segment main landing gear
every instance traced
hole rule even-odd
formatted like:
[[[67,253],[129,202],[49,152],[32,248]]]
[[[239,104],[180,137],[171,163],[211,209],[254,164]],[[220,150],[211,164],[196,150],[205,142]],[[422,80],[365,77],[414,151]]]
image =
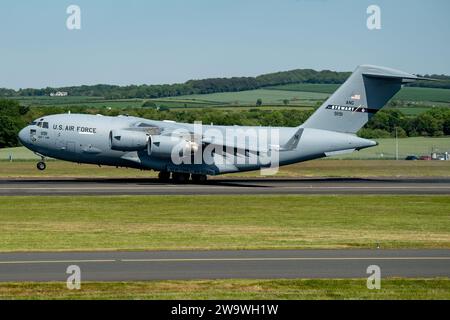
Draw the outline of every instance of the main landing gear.
[[[159,171],[158,179],[162,182],[169,182],[170,180],[170,176],[171,176],[170,172],[162,171],[160,173]]]
[[[172,181],[175,183],[179,184],[183,184],[189,182],[190,178],[190,174],[182,173],[172,173]]]
[[[207,176],[205,175],[193,174],[192,173],[191,178],[194,183],[206,183],[207,181]]]
[[[164,171],[161,171],[158,176],[159,181],[164,183],[171,182],[178,184],[183,184],[188,183],[191,179],[193,183],[200,183],[198,184],[204,183],[208,180],[206,175],[197,174],[181,173],[172,173]]]

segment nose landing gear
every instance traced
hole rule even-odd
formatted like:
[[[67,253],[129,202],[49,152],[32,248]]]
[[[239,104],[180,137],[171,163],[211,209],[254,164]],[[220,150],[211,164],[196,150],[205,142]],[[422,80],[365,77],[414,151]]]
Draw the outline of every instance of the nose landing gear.
[[[36,164],[38,165],[36,165],[38,170],[42,171],[46,170],[46,163],[42,161],[41,161]]]
[[[41,161],[37,163],[37,165],[36,166],[39,171],[45,171],[46,169],[45,157],[41,156]]]

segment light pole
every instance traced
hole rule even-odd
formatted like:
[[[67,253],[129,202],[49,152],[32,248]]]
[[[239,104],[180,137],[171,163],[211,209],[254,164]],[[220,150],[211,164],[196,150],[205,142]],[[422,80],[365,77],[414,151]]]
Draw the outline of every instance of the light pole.
[[[396,147],[396,159],[398,162],[399,158],[399,151],[398,136],[398,127],[395,127],[395,131]]]

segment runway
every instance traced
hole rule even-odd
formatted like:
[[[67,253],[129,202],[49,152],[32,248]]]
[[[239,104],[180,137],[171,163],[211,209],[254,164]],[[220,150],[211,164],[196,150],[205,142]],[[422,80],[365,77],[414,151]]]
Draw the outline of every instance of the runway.
[[[165,251],[131,252],[41,253],[0,253],[0,282],[44,281],[65,281],[68,276],[66,272],[69,265],[80,266],[82,281],[127,281],[197,279],[219,279],[236,278],[259,279],[296,278],[368,278],[367,268],[372,265],[380,266],[382,277],[450,277],[450,250],[375,250],[278,250],[256,251]]]
[[[124,179],[60,179],[14,179],[0,180],[0,196],[49,195],[191,195],[248,194],[410,194],[427,195],[431,194],[450,195],[450,178],[369,178],[365,179],[351,178],[329,178],[295,179],[257,178],[244,179],[224,178],[220,177],[214,179],[203,185],[199,184],[192,184],[181,185],[160,183],[155,179],[130,178]]]

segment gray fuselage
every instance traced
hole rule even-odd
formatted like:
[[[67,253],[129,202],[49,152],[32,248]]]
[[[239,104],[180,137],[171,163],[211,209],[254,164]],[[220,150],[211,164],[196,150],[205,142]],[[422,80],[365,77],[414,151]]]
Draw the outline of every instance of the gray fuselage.
[[[352,151],[376,145],[374,141],[358,138],[356,135],[302,127],[292,128],[253,127],[200,125],[202,133],[200,140],[216,146],[216,150],[213,154],[213,163],[174,164],[171,158],[149,155],[148,148],[131,151],[112,150],[111,141],[113,132],[120,130],[131,133],[144,134],[149,137],[160,137],[180,130],[192,134],[195,130],[194,125],[167,121],[154,121],[141,118],[125,116],[112,117],[97,115],[61,114],[41,117],[20,132],[19,137],[23,145],[40,155],[47,157],[79,163],[113,166],[162,171],[192,173],[213,175],[243,171],[257,170],[265,167],[280,166],[328,156],[343,151]],[[249,139],[238,141],[244,134],[269,135],[275,131],[277,141],[267,141],[264,146]],[[271,161],[263,163],[259,160],[251,163],[245,158],[262,153],[271,156]],[[225,142],[225,138],[217,139],[221,132],[223,137],[232,137]],[[293,137],[299,138],[290,146]]]

